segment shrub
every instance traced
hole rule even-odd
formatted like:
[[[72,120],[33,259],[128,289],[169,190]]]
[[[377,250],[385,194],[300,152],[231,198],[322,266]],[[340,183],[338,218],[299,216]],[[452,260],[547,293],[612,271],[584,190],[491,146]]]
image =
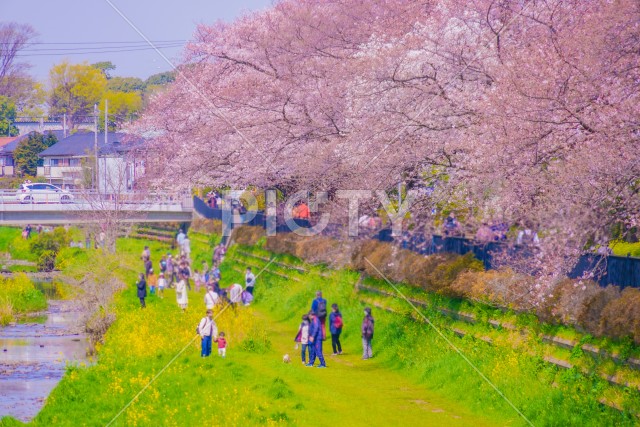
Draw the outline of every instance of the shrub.
[[[442,293],[451,295],[453,292],[449,289],[459,275],[464,272],[473,271],[483,271],[484,267],[481,261],[477,260],[471,252],[470,252],[462,256],[458,256],[437,265],[429,276],[429,289]]]
[[[533,277],[517,273],[508,268],[497,270],[491,270],[482,272],[474,271],[462,272],[456,279],[449,289],[453,295],[475,299],[492,304],[512,308],[517,311],[521,311],[532,307],[532,302],[531,291],[534,287],[535,281]]]
[[[293,233],[287,233],[267,237],[265,248],[270,251],[275,253],[292,255],[302,259],[309,263],[316,264],[320,263],[330,265],[335,268],[351,267],[352,256],[359,246],[358,242],[342,241],[323,236],[304,237]]]
[[[255,226],[242,226],[233,230],[232,237],[235,243],[242,245],[248,246],[252,246],[256,244],[261,238],[265,236],[265,231],[263,227]]]
[[[51,232],[43,232],[35,236],[30,243],[30,248],[32,252],[39,256],[46,251],[51,251],[57,254],[61,248],[67,246],[69,243],[69,237],[67,232],[62,228],[58,227]]]
[[[201,218],[195,218],[191,224],[190,229],[197,232],[207,234],[216,234],[218,235],[222,233],[222,222],[219,220],[213,220]]]
[[[0,298],[0,327],[8,324],[14,320],[13,311],[13,306],[11,302],[8,298]]]
[[[577,325],[579,320],[587,309],[589,304],[601,288],[597,283],[589,280],[577,280],[565,279],[558,283],[553,292],[558,296],[555,299],[555,304],[550,308],[551,319],[554,321],[572,325]]]
[[[618,338],[631,337],[636,344],[640,344],[640,289],[632,288],[625,288],[620,297],[609,302],[602,312],[602,316],[600,326],[600,334]]]
[[[602,313],[605,307],[611,302],[619,298],[620,298],[620,289],[615,286],[609,286],[605,288],[599,288],[598,292],[593,295],[584,305],[584,309],[578,316],[576,322],[576,327],[594,335],[602,335],[602,330],[601,326],[602,320]]]
[[[41,271],[50,271],[54,269],[57,253],[69,244],[69,233],[64,229],[59,227],[50,233],[40,233],[31,240],[30,245],[31,252],[37,257],[37,262],[38,266]]]
[[[17,274],[12,277],[0,279],[0,315],[5,321],[12,321],[7,319],[12,318],[15,313],[23,313],[42,310],[48,306],[44,294],[37,289],[29,278],[24,274]]]
[[[268,236],[265,247],[268,251],[279,254],[294,254],[294,249],[295,241],[298,236],[292,233],[283,234],[282,233],[275,236]]]
[[[55,266],[56,260],[56,253],[50,250],[44,250],[40,255],[37,262],[37,266],[40,271],[46,271],[48,272],[53,270]]]

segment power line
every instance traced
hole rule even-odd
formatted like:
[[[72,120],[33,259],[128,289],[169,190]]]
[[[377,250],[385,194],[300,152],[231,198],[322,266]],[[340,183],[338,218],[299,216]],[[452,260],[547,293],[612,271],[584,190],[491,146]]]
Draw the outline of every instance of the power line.
[[[139,48],[144,47],[150,47],[145,43],[141,43],[134,45],[120,46],[116,45],[106,46],[84,47],[77,47],[55,48],[43,48],[29,49],[29,48],[19,51],[22,53],[37,52],[44,51],[42,52],[55,51],[85,51],[109,49]],[[173,42],[175,43],[163,43],[156,45],[162,47],[183,46],[184,43]]]
[[[109,41],[87,42],[32,42],[27,44],[28,46],[37,45],[72,45],[103,44],[137,44],[141,43],[139,39],[135,41]],[[154,43],[184,43],[189,40],[185,40],[177,39],[175,40],[161,40],[151,41]],[[0,42],[0,45],[5,44],[14,44],[11,42]]]
[[[99,51],[68,52],[46,53],[19,54],[14,55],[17,57],[26,58],[26,57],[45,56],[59,56],[78,55],[97,54],[110,53],[131,52],[136,51],[157,50],[156,47],[148,47],[149,46],[132,49],[119,49]],[[175,45],[173,46],[159,46],[158,49],[170,49],[179,48],[183,45]]]

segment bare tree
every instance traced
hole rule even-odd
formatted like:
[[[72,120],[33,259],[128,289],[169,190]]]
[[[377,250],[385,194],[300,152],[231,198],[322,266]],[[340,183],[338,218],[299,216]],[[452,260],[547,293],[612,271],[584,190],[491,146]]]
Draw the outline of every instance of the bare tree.
[[[12,98],[17,104],[21,104],[21,100],[30,93],[33,86],[33,79],[26,73],[30,66],[27,62],[20,61],[20,53],[31,44],[37,35],[33,27],[27,24],[20,24],[13,22],[7,23],[0,23],[0,94]]]
[[[139,161],[137,151],[129,147],[116,149],[111,145],[103,147],[98,159],[98,173],[92,170],[93,179],[84,179],[80,196],[77,207],[78,213],[86,222],[94,224],[93,233],[101,246],[109,252],[115,252],[115,243],[118,236],[128,225],[132,217],[141,215],[149,206],[151,202],[139,192],[133,192],[135,177],[132,170],[134,165]]]

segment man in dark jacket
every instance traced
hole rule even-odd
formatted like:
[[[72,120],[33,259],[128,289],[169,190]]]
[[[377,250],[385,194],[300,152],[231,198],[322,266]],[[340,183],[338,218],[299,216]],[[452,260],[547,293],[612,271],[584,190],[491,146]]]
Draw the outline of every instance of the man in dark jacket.
[[[327,300],[322,297],[322,291],[317,291],[316,295],[316,299],[314,299],[312,303],[311,310],[315,313],[319,320],[321,325],[322,335],[322,340],[326,339],[326,329],[327,307]]]
[[[305,366],[309,367],[313,367],[316,357],[319,359],[320,363],[317,368],[326,368],[326,365],[322,349],[322,342],[323,344],[321,325],[317,315],[312,310],[309,314],[310,321],[309,330],[309,340],[310,356],[309,363]]]
[[[139,276],[139,280],[136,284],[137,288],[137,295],[140,301],[141,307],[141,308],[145,308],[146,307],[145,303],[146,293],[147,295],[146,289],[146,285],[145,274],[141,273]]]

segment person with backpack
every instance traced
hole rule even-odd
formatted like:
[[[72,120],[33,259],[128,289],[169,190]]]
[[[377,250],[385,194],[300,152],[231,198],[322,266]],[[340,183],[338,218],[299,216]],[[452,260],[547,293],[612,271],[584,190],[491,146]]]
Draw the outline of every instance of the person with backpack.
[[[196,327],[196,332],[200,335],[201,339],[201,357],[207,357],[211,354],[212,346],[212,340],[217,339],[217,326],[213,318],[213,312],[210,308],[206,312],[206,316],[201,319],[197,328]]]
[[[326,339],[326,327],[327,307],[327,303],[326,299],[322,298],[322,291],[317,291],[316,295],[316,299],[314,299],[312,303],[311,310],[315,313],[318,318],[321,325],[322,340]]]
[[[140,301],[141,308],[145,308],[146,307],[145,300],[147,292],[146,290],[147,284],[145,279],[145,275],[144,273],[140,273],[139,275],[139,279],[136,284],[137,290],[137,295]]]
[[[309,363],[304,366],[313,367],[317,357],[320,363],[317,368],[327,368],[323,354],[322,345],[323,341],[321,324],[318,317],[314,311],[309,313],[310,324],[309,329],[309,340],[310,356]]]
[[[342,315],[339,310],[338,305],[334,303],[331,307],[332,307],[332,311],[329,316],[329,320],[332,342],[333,356],[342,354],[342,349],[339,337],[342,331],[343,325]]]
[[[366,360],[372,358],[372,351],[371,342],[373,338],[374,334],[374,320],[371,314],[371,308],[367,307],[364,310],[365,317],[364,317],[361,330],[362,334],[363,350],[363,360]]]
[[[213,309],[213,308],[217,303],[219,299],[219,295],[214,291],[213,287],[209,286],[205,295],[204,299],[206,308],[209,309]]]
[[[309,352],[309,361],[311,356],[311,350],[309,346],[309,317],[306,313],[302,317],[302,322],[300,325],[298,332],[296,336],[295,341],[301,345],[301,354],[302,364],[306,365],[306,353]]]

